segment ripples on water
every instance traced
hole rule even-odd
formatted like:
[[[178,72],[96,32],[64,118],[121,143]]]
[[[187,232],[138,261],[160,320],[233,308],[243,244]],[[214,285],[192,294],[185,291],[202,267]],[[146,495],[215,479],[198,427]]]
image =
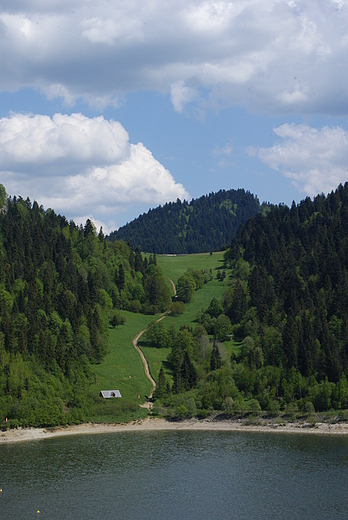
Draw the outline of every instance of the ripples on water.
[[[227,432],[137,432],[69,437],[0,446],[0,488],[4,489],[0,496],[0,518],[27,519],[38,518],[36,511],[40,509],[40,519],[60,520],[69,519],[215,519],[348,519],[348,501],[346,489],[348,481],[348,437]]]

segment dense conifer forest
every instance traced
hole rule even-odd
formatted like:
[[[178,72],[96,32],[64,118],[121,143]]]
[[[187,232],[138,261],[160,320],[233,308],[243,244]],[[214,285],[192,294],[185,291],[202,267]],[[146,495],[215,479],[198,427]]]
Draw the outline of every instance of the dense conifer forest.
[[[187,254],[223,250],[236,233],[239,225],[244,223],[249,216],[253,216],[261,211],[265,212],[270,208],[266,203],[261,206],[257,197],[240,188],[239,190],[222,190],[197,199],[192,199],[190,203],[178,200],[174,203],[169,203],[151,210],[111,234],[110,238],[122,239],[143,251],[159,254]]]
[[[83,228],[50,210],[45,210],[37,204],[21,198],[6,198],[4,187],[0,186],[1,205],[0,220],[0,425],[8,418],[12,425],[53,425],[85,420],[90,403],[87,390],[93,379],[91,364],[99,362],[108,350],[108,327],[120,325],[123,319],[118,309],[122,309],[153,314],[167,309],[171,301],[169,289],[160,268],[156,266],[156,258],[151,256],[149,262],[143,258],[139,250],[134,251],[122,241],[106,242],[102,230],[98,234],[91,221],[87,220]]]
[[[225,254],[225,267],[229,280],[229,286],[221,301],[214,298],[198,318],[198,325],[168,331],[168,343],[173,347],[169,359],[174,369],[174,384],[170,390],[162,372],[155,397],[166,407],[164,412],[175,417],[185,417],[197,414],[202,416],[213,410],[220,410],[229,415],[243,411],[278,413],[281,409],[289,414],[348,409],[348,182],[327,196],[319,195],[312,200],[308,198],[290,208],[282,205],[272,207],[268,214],[250,217],[234,238]],[[229,340],[233,335],[235,347],[228,356]]]

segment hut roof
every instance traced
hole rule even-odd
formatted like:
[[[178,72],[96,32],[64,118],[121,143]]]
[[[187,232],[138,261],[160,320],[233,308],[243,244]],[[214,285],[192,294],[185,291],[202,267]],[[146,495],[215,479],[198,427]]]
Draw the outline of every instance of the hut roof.
[[[100,393],[103,398],[120,398],[122,397],[120,391],[118,390],[104,390],[100,391]]]

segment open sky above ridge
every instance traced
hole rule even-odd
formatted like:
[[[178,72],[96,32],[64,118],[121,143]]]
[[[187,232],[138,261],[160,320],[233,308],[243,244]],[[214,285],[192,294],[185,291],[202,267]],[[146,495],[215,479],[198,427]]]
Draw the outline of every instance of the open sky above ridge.
[[[333,189],[348,179],[348,0],[239,0],[229,1],[175,0],[99,0],[0,0],[0,180],[10,195],[28,196],[46,208],[50,207],[79,223],[91,218],[108,232],[155,206],[169,201],[200,196],[219,189],[244,188],[258,195],[260,200],[286,204]]]

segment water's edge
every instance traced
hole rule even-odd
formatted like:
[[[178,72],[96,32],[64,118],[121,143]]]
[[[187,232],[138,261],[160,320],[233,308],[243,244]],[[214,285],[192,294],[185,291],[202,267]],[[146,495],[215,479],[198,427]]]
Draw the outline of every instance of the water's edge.
[[[0,432],[0,444],[7,443],[39,440],[65,436],[91,434],[99,434],[125,432],[162,431],[232,431],[245,432],[284,433],[333,435],[348,435],[348,423],[344,422],[336,423],[317,423],[314,425],[303,422],[289,423],[278,423],[270,421],[259,424],[251,424],[244,420],[216,420],[212,419],[200,420],[195,419],[177,422],[172,422],[159,418],[150,417],[143,420],[134,421],[130,423],[112,424],[88,423],[65,427],[60,427],[48,429],[42,428],[21,428]]]

